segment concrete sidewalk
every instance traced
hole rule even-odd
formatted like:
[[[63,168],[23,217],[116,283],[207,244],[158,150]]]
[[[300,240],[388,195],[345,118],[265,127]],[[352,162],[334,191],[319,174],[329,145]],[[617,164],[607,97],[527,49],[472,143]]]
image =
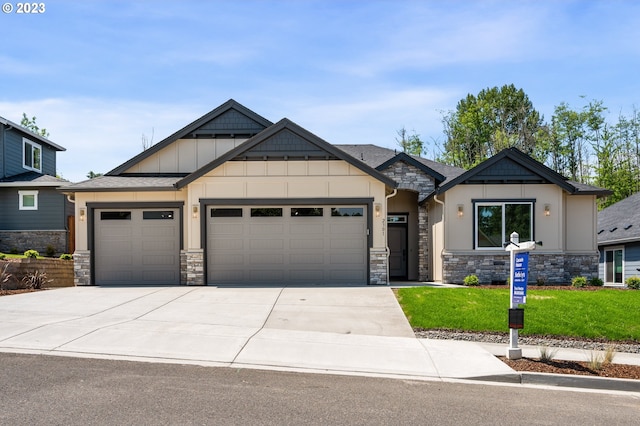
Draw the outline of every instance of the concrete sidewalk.
[[[287,287],[283,288],[191,287],[74,287],[4,297],[0,297],[0,352],[12,352],[194,364],[240,368],[252,368],[390,377],[424,380],[473,379],[517,383],[531,383],[564,386],[542,376],[517,373],[494,356],[503,354],[507,347],[460,341],[416,339],[390,287]],[[639,380],[621,386],[616,382],[603,387],[591,385],[585,380],[571,386],[640,391]]]

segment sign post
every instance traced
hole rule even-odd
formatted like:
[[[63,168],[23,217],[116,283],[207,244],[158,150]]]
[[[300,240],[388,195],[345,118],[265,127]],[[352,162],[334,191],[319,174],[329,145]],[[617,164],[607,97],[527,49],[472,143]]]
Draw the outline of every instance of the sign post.
[[[507,359],[518,359],[522,358],[522,350],[518,346],[518,330],[524,327],[524,312],[518,305],[526,303],[526,296],[528,276],[528,265],[529,251],[535,249],[536,242],[531,241],[520,243],[518,233],[514,232],[510,236],[510,240],[506,245],[505,250],[510,251],[510,298],[509,321],[510,334],[509,339],[509,344],[506,355]]]

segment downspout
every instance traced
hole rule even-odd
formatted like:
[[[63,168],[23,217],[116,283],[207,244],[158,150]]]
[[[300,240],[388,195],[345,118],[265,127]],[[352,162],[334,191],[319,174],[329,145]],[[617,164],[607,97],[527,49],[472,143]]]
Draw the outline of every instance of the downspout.
[[[434,201],[442,206],[442,232],[443,230],[442,243],[443,243],[440,255],[440,256],[442,260],[442,254],[446,247],[446,239],[445,208],[445,203],[437,198],[439,194],[434,194]],[[444,275],[444,265],[442,265],[441,275],[441,280],[444,281],[443,279]]]
[[[385,229],[388,225],[386,217],[383,221],[384,225],[383,224],[383,229],[385,233],[385,239],[387,240],[385,245],[386,257],[386,277],[387,285],[390,285],[390,281],[389,272],[390,272],[389,265],[390,249],[388,245],[388,229]],[[385,197],[385,210],[388,214],[388,202],[390,198],[396,196],[398,191],[394,188],[393,192]]]

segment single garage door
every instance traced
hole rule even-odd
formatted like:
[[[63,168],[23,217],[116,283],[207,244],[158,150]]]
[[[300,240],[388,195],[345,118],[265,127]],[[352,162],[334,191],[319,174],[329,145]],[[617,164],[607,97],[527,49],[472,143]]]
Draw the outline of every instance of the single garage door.
[[[94,222],[95,226],[94,239],[95,280],[98,285],[169,285],[180,284],[180,265],[179,260],[180,246],[180,224],[178,209],[97,209],[94,214]]]
[[[312,207],[304,206],[212,206],[207,208],[207,279],[209,284],[263,284],[272,285],[295,284],[317,285],[340,284],[366,284],[368,275],[367,206],[337,206],[325,205]]]

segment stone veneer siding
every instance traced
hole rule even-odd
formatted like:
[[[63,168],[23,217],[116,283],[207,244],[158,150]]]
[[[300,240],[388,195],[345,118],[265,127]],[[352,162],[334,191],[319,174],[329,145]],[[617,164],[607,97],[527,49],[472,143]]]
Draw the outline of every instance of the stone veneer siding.
[[[374,285],[388,285],[387,275],[387,271],[388,259],[387,255],[386,250],[370,249],[370,280],[369,284]]]
[[[74,268],[74,282],[76,286],[85,286],[92,285],[91,278],[91,255],[90,251],[77,251],[73,254]]]
[[[205,285],[204,276],[204,252],[201,248],[197,250],[181,250],[180,256],[181,285],[196,286],[200,286]]]
[[[418,193],[418,202],[424,199],[435,190],[435,184],[433,178],[414,166],[401,161],[399,161],[381,172],[398,183],[398,189],[413,191]],[[431,279],[430,272],[429,251],[430,235],[427,206],[418,205],[418,280],[425,281]]]
[[[529,258],[529,268],[528,283],[535,284],[539,280],[547,285],[558,284],[569,284],[572,278],[578,276],[593,277],[598,276],[598,262],[599,256],[598,252],[591,254],[538,254],[532,251]],[[509,275],[509,254],[485,254],[479,253],[465,254],[443,253],[443,283],[462,284],[464,279],[467,275],[474,274],[478,277],[481,284],[506,283]]]
[[[49,246],[53,248],[55,252],[54,254],[59,255],[66,252],[67,248],[67,230],[27,230],[25,231],[0,231],[0,252],[7,253],[16,252],[20,254],[27,250],[36,250],[42,255],[46,254]]]

